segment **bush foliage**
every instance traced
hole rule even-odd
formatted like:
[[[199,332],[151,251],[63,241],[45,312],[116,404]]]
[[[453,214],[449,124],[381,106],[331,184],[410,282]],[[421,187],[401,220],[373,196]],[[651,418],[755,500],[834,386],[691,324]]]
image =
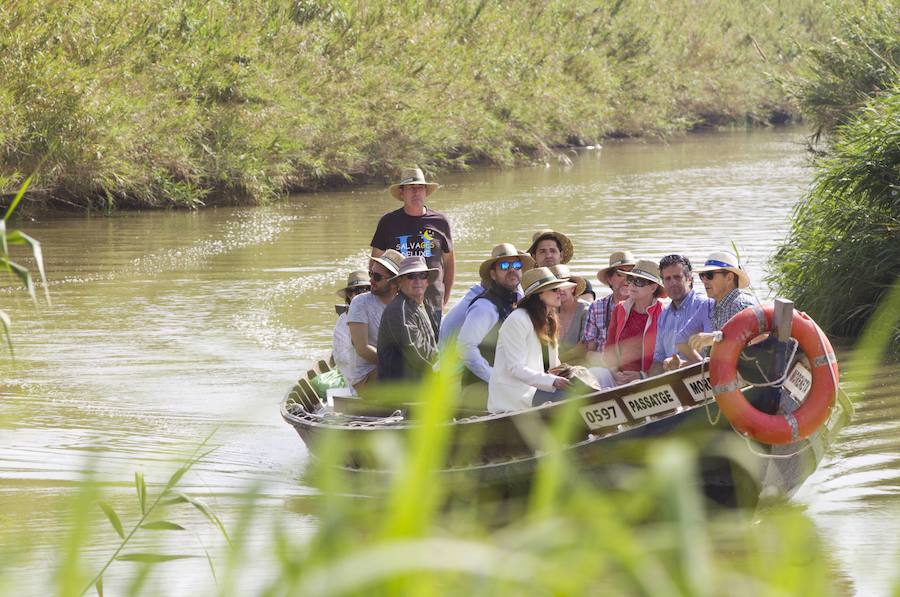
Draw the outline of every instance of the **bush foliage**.
[[[900,59],[900,8],[889,2],[874,2],[864,15],[850,13],[843,19],[841,35],[809,53],[814,77],[801,81],[802,103],[819,127],[833,131],[825,148],[816,159],[817,177],[811,191],[798,206],[790,235],[773,259],[772,286],[792,298],[825,329],[839,335],[857,335],[900,276],[900,86],[897,64]],[[900,326],[895,323],[892,331],[894,352],[900,354]]]
[[[0,22],[0,192],[11,193],[42,157],[47,160],[32,188],[31,200],[90,207],[194,205],[229,200],[266,201],[288,191],[393,174],[399,166],[417,163],[430,170],[460,167],[475,160],[509,164],[564,143],[595,140],[608,135],[666,134],[706,124],[757,122],[794,111],[793,102],[773,79],[793,72],[801,44],[828,34],[834,10],[813,0],[778,0],[768,3],[637,0],[600,3],[585,0],[513,1],[465,0],[450,2],[337,0],[148,0],[144,2],[6,0]]]

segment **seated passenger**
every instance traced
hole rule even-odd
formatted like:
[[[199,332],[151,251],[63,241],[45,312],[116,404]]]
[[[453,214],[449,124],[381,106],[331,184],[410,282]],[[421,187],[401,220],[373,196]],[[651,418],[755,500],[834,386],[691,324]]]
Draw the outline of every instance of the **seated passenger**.
[[[626,273],[629,298],[623,302],[616,305],[611,316],[608,334],[603,354],[604,365],[609,369],[617,385],[622,385],[648,376],[653,361],[658,319],[664,305],[657,299],[666,296],[656,262],[642,259],[637,261],[633,269]]]
[[[459,334],[458,347],[464,367],[462,380],[463,392],[461,403],[468,407],[482,410],[485,408],[498,335],[500,327],[514,308],[518,298],[516,290],[520,285],[522,273],[533,268],[533,259],[527,254],[519,252],[512,244],[504,243],[493,248],[491,256],[481,264],[479,272],[485,291],[471,301]]]
[[[337,295],[345,301],[344,309],[339,316],[333,332],[332,353],[337,368],[349,385],[355,360],[349,327],[346,307],[356,295],[369,291],[369,281],[367,273],[361,269],[349,273],[346,286],[337,291]]]
[[[385,309],[380,325],[377,347],[379,380],[418,380],[432,367],[437,355],[437,325],[431,311],[424,306],[426,289],[438,278],[437,268],[428,268],[423,256],[411,256],[402,259],[397,276],[393,278],[398,284],[398,294]]]
[[[671,301],[663,310],[658,321],[654,362],[651,368],[651,376],[678,368],[687,362],[688,355],[677,351],[676,338],[679,334],[687,337],[704,329],[703,320],[711,313],[714,302],[703,293],[694,289],[692,267],[688,257],[672,253],[662,258],[659,264],[660,272],[665,289]]]
[[[559,358],[561,362],[572,364],[582,362],[587,352],[586,345],[582,340],[582,336],[586,314],[590,306],[587,302],[583,301],[578,298],[583,294],[586,286],[586,279],[580,276],[572,275],[567,265],[560,264],[550,268],[557,278],[575,283],[575,288],[560,289],[561,305],[559,311],[560,328],[559,339]]]
[[[556,265],[569,263],[574,255],[573,243],[565,234],[548,229],[543,229],[534,234],[528,252],[534,259],[536,267],[552,267]],[[576,296],[586,293],[593,295],[593,289],[589,281],[585,280],[584,290]]]
[[[372,291],[360,295],[352,300],[347,316],[347,320],[354,351],[354,361],[351,375],[346,379],[357,393],[367,384],[377,379],[377,345],[379,328],[385,308],[394,298],[397,292],[397,285],[392,279],[397,273],[403,257],[400,253],[392,249],[388,249],[381,256],[370,258],[368,276]]]
[[[756,304],[756,299],[742,290],[750,285],[749,277],[740,264],[738,258],[732,252],[722,251],[710,254],[703,266],[696,268],[708,295],[715,303],[711,315],[703,312],[697,313],[689,324],[689,330],[675,338],[678,350],[687,354],[689,362],[697,362],[703,358],[700,353],[721,339],[721,329],[729,319],[747,307]],[[688,332],[702,328],[702,332],[694,333],[687,338]]]
[[[493,412],[517,410],[555,399],[554,393],[569,386],[569,381],[563,377],[548,373],[544,366],[542,345],[547,345],[549,368],[559,366],[557,349],[559,324],[556,312],[560,304],[559,289],[575,287],[573,283],[557,279],[549,268],[540,267],[528,271],[523,276],[524,297],[517,307],[507,318],[500,328],[493,369],[489,385],[488,409]]]
[[[618,251],[612,253],[609,258],[609,266],[598,271],[597,278],[612,289],[612,293],[601,299],[593,301],[589,308],[585,319],[582,340],[585,344],[590,358],[594,352],[596,357],[602,352],[606,341],[609,322],[615,305],[628,298],[625,273],[633,268],[635,264],[634,258],[630,251]]]

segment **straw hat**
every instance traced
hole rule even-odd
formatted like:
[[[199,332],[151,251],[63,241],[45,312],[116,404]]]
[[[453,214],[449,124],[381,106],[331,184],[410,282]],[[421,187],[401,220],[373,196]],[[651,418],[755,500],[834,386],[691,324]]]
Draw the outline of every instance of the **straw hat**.
[[[367,289],[370,288],[370,282],[368,272],[364,270],[357,270],[349,273],[345,287],[338,290],[336,294],[343,299],[346,300],[347,296],[347,291],[353,289],[363,287]]]
[[[703,265],[694,270],[697,274],[709,271],[720,270],[726,270],[737,274],[739,279],[738,288],[745,288],[749,286],[750,282],[749,276],[742,267],[736,255],[727,251],[718,251],[710,254]]]
[[[424,185],[427,187],[426,192],[426,197],[439,188],[439,184],[432,182],[427,182],[421,169],[417,167],[412,168],[405,168],[401,170],[401,181],[389,187],[389,193],[397,199],[402,201],[400,194],[400,187],[406,185]]]
[[[571,274],[570,268],[566,265],[560,264],[551,267],[550,269],[558,279],[564,279],[574,283],[575,283],[575,287],[574,296],[577,298],[583,294],[587,286],[587,281],[583,277]]]
[[[575,287],[574,283],[558,279],[548,267],[538,267],[529,270],[523,274],[522,285],[524,292],[523,300],[531,295],[545,291],[560,288],[566,288]]]
[[[617,251],[612,253],[609,258],[609,266],[601,269],[597,272],[597,279],[605,284],[609,287],[609,276],[612,270],[624,266],[633,266],[637,264],[632,253],[626,250],[627,251]]]
[[[533,268],[535,264],[534,260],[529,254],[518,251],[511,243],[503,243],[494,247],[491,253],[491,257],[483,262],[479,269],[479,274],[483,282],[491,281],[490,271],[499,260],[504,258],[517,257],[522,261],[522,273]]]
[[[398,274],[391,279],[396,280],[407,274],[419,272],[429,272],[428,282],[432,283],[437,279],[438,273],[437,268],[428,268],[423,256],[410,256],[403,259],[400,264]]]
[[[657,284],[659,288],[657,296],[663,298],[668,296],[659,272],[658,263],[651,260],[639,259],[636,263],[631,271],[622,273],[626,276],[634,278],[641,278]]]
[[[390,271],[394,275],[398,274],[400,263],[403,261],[404,257],[401,253],[393,249],[387,249],[379,257],[371,257],[370,259],[380,264]]]
[[[553,239],[557,241],[561,247],[562,258],[560,263],[568,263],[574,255],[574,251],[572,243],[567,236],[559,232],[549,229],[545,229],[537,232],[533,235],[533,241],[527,252],[534,257],[536,251],[537,245],[540,241],[548,239]]]

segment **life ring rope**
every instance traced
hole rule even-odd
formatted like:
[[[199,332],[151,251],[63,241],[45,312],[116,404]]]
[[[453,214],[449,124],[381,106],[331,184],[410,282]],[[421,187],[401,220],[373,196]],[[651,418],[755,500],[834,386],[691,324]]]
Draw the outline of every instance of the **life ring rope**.
[[[741,391],[737,375],[737,362],[742,350],[753,337],[772,330],[774,315],[774,305],[755,305],[745,309],[730,319],[722,329],[722,341],[713,346],[710,361],[710,375],[714,396],[722,411],[738,432],[761,442],[776,445],[792,443],[810,436],[827,420],[838,392],[837,360],[829,341],[817,324],[805,313],[794,311],[791,324],[791,334],[807,356],[811,366],[812,386],[802,405],[793,412],[770,415],[754,408],[746,399]]]

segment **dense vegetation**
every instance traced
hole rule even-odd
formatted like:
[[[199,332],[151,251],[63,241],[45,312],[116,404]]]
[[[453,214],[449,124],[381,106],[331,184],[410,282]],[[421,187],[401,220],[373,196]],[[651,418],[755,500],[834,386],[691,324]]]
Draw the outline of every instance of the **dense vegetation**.
[[[757,122],[785,118],[795,112],[795,102],[775,81],[791,75],[801,46],[831,33],[834,8],[817,0],[766,1],[621,0],[601,3],[587,0],[460,0],[451,2],[338,0],[148,0],[144,2],[6,0],[0,15],[0,193],[11,195],[39,160],[47,159],[32,186],[28,201],[93,207],[193,205],[230,200],[265,201],[291,190],[394,174],[399,165],[417,163],[433,171],[482,160],[506,165],[564,143],[595,140],[610,135],[666,134],[709,124]]]
[[[894,2],[873,3],[869,14],[844,19],[841,34],[811,52],[808,74],[800,83],[798,93],[813,120],[831,135],[816,161],[817,177],[812,189],[798,207],[789,238],[773,258],[773,286],[802,305],[828,332],[856,336],[893,286],[900,283],[900,104],[900,8]],[[900,354],[900,324],[892,327],[894,352]]]

